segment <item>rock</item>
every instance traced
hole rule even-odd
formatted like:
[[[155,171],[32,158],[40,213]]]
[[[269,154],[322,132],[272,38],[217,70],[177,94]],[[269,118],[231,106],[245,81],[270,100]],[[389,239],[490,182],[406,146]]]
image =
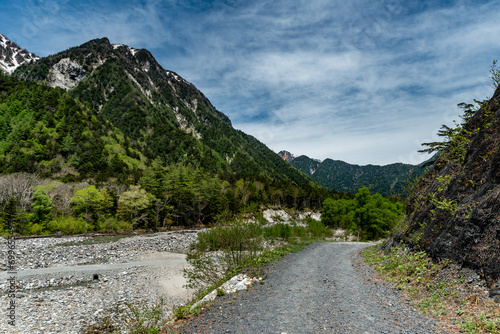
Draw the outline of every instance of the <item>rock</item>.
[[[500,289],[495,289],[497,290],[490,290],[489,294],[492,299],[495,296],[499,296],[500,294]]]
[[[84,69],[77,63],[68,58],[62,58],[58,63],[54,64],[51,70],[49,75],[48,80],[51,86],[55,87],[59,87],[67,90],[75,87],[80,81],[84,79],[86,73]]]

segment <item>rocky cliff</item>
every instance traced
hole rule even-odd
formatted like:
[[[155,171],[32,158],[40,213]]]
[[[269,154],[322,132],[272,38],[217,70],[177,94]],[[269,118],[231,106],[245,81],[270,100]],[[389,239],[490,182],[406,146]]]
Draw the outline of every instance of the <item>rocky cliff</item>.
[[[432,169],[421,178],[408,208],[408,219],[395,234],[395,241],[403,240],[414,248],[426,250],[436,260],[448,259],[475,270],[486,278],[495,281],[500,279],[500,112],[499,104],[500,98],[500,89],[497,89],[492,99],[480,103],[480,108],[468,113],[467,121],[454,130],[446,129],[447,138]]]
[[[296,158],[296,156],[289,152],[285,150],[281,151],[278,154],[282,159],[290,163],[291,162]]]

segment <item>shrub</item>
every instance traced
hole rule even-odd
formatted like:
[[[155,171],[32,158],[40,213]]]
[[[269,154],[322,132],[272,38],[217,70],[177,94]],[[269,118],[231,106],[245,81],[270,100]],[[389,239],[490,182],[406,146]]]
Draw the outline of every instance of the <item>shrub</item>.
[[[279,223],[274,225],[263,228],[264,236],[267,239],[273,240],[276,239],[281,239],[286,241],[293,237],[294,233],[294,232],[291,226],[287,224],[281,223]]]
[[[132,230],[132,225],[128,222],[120,220],[114,217],[108,217],[103,221],[99,221],[98,224],[98,228],[100,231],[115,232],[119,232],[128,231]]]
[[[87,223],[84,219],[80,217],[81,218],[76,219],[72,217],[64,217],[55,221],[50,221],[48,224],[48,228],[50,232],[55,232],[60,231],[64,235],[68,235],[86,233],[93,231],[93,226]]]
[[[262,229],[258,224],[252,223],[245,223],[238,221],[234,221],[225,226],[218,226],[200,233],[192,251],[188,253],[187,260],[190,264],[192,268],[183,270],[187,278],[189,287],[195,287],[199,284],[204,285],[210,285],[215,284],[227,273],[238,267],[243,266],[258,255],[262,250]]]
[[[320,221],[315,220],[311,218],[309,218],[305,221],[307,221],[306,231],[310,236],[311,238],[315,239],[319,238],[319,239],[332,237],[333,235],[333,231],[324,226],[324,224]]]

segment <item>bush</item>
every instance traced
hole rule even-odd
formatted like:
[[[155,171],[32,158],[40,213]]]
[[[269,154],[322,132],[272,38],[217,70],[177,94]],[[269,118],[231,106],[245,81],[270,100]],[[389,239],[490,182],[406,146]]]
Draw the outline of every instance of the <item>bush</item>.
[[[86,222],[82,217],[76,219],[72,217],[65,217],[55,221],[50,221],[48,224],[48,228],[50,232],[55,232],[60,231],[64,235],[69,235],[85,233],[92,232],[94,227]]]
[[[246,264],[260,253],[263,249],[262,240],[262,229],[258,224],[235,221],[225,226],[218,226],[198,234],[198,238],[192,251],[188,253],[187,260],[190,264],[192,268],[183,270],[187,278],[189,287],[195,287],[199,284],[204,285],[209,285],[216,284],[224,275],[233,270]]]
[[[324,224],[320,221],[315,220],[311,218],[309,218],[305,221],[307,222],[306,230],[310,237],[314,239],[320,238],[328,238],[333,236],[333,231],[324,226]]]
[[[120,220],[114,217],[108,217],[103,221],[99,221],[98,223],[98,227],[99,231],[108,232],[119,232],[128,231],[132,230],[132,225],[128,222]]]
[[[264,236],[267,239],[275,240],[273,239],[281,239],[286,241],[290,239],[290,238],[294,236],[294,230],[290,225],[282,223],[280,223],[267,227],[263,228]]]
[[[44,229],[43,225],[36,223],[32,225],[31,224],[30,230],[30,234],[33,235],[39,235],[43,234],[44,230]]]

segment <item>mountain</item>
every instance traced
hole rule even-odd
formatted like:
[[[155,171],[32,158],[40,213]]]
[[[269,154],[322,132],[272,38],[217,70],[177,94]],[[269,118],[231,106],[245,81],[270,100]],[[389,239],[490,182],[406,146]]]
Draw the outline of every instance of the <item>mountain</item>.
[[[31,53],[24,49],[22,49],[15,43],[11,41],[4,35],[0,34],[0,70],[5,73],[10,74],[16,70],[19,66],[23,64],[37,61],[40,57],[36,56],[35,54]]]
[[[497,89],[492,98],[479,103],[478,108],[468,108],[464,114],[464,122],[455,129],[446,128],[439,133],[445,137],[444,143],[429,143],[429,146],[439,148],[440,153],[432,167],[422,178],[418,184],[407,209],[408,217],[394,235],[394,241],[398,244],[402,241],[414,248],[425,250],[436,260],[449,259],[465,267],[472,268],[488,279],[495,280],[500,279],[500,152],[500,88]]]
[[[362,166],[350,164],[342,161],[329,159],[322,161],[310,158],[304,155],[297,157],[286,151],[280,151],[279,156],[289,162],[298,169],[311,177],[317,182],[328,189],[343,192],[355,193],[361,188],[365,186],[373,193],[377,192],[384,196],[399,194],[403,194],[407,179],[418,177],[423,171],[419,166],[397,163],[384,166],[370,165]]]
[[[228,117],[216,109],[206,97],[198,89],[175,72],[163,69],[149,51],[118,44],[111,44],[107,38],[91,40],[84,44],[21,66],[14,71],[12,75],[23,80],[44,82],[53,87],[58,87],[68,91],[69,95],[82,103],[116,127],[130,142],[130,146],[144,155],[147,161],[160,160],[167,165],[181,163],[201,167],[209,172],[240,177],[248,177],[266,180],[275,180],[303,185],[313,184],[312,179],[294,168],[282,160],[263,144],[253,137],[233,128]]]

